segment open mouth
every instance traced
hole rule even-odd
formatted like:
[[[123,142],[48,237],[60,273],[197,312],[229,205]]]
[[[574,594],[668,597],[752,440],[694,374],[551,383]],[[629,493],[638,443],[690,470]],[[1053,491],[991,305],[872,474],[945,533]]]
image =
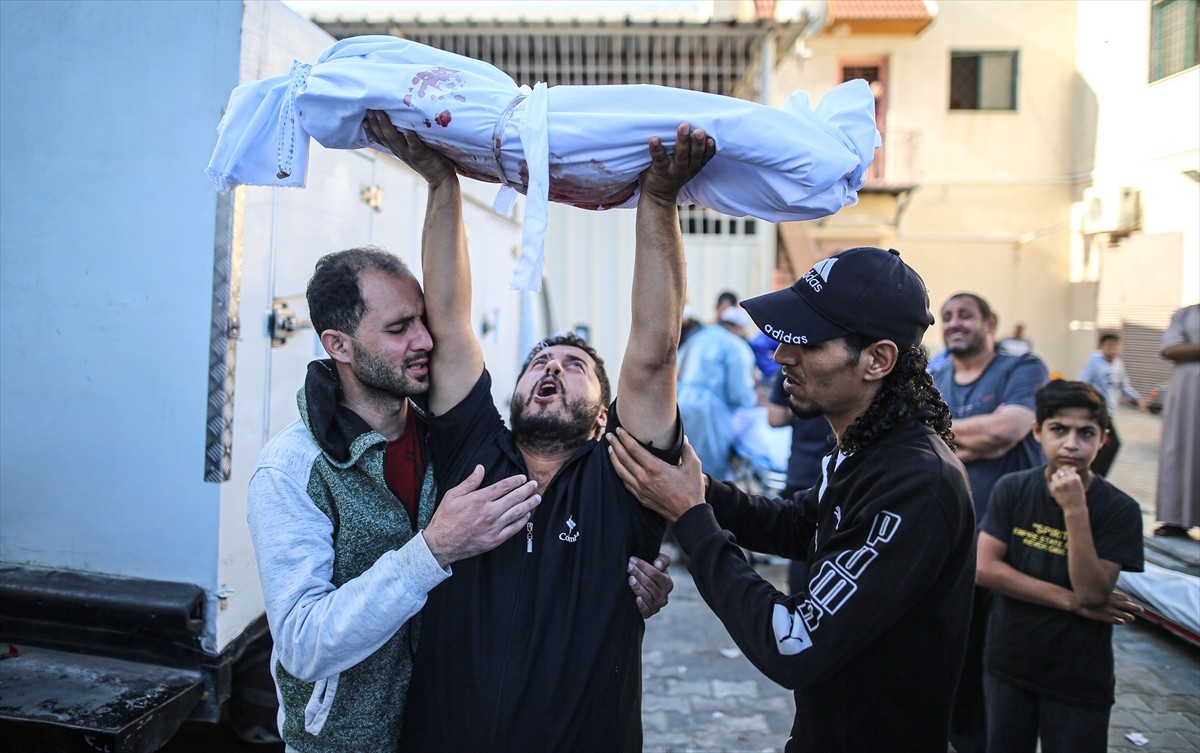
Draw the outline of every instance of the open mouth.
[[[534,392],[534,401],[540,403],[547,403],[553,401],[561,392],[561,388],[557,381],[552,377],[546,377],[541,380],[535,385]]]

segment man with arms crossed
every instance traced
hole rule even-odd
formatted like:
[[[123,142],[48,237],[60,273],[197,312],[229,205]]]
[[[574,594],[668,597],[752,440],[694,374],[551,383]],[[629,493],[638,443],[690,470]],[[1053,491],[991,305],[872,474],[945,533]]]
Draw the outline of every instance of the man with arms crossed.
[[[1034,416],[1034,394],[1048,379],[1048,371],[1042,361],[1032,354],[1017,356],[998,353],[995,346],[997,318],[987,301],[975,293],[963,292],[950,296],[941,309],[943,336],[949,358],[932,371],[933,379],[952,412],[957,457],[965,464],[970,481],[977,522],[984,518],[993,486],[1005,473],[1032,468],[1044,462],[1044,456],[1031,432]],[[957,753],[982,753],[986,750],[983,697],[983,649],[992,592],[980,586],[975,593],[967,652],[959,682],[951,730],[951,740]]]
[[[632,298],[633,319],[619,382],[619,399],[611,404],[603,362],[583,340],[568,334],[538,344],[525,363],[510,402],[510,432],[491,400],[491,381],[470,319],[471,277],[462,219],[460,186],[451,163],[425,147],[413,132],[397,132],[384,117],[370,125],[371,135],[420,172],[431,186],[422,250],[428,322],[439,347],[432,356],[429,398],[432,455],[439,487],[455,484],[482,463],[485,482],[523,472],[536,481],[543,501],[519,535],[485,555],[456,564],[455,575],[432,592],[424,617],[400,749],[416,751],[637,751],[641,749],[640,652],[644,624],[625,588],[604,575],[635,557],[651,559],[662,537],[663,521],[636,504],[613,470],[600,436],[606,429],[624,424],[667,459],[677,460],[683,438],[675,406],[675,364],[685,286],[683,249],[676,208],[676,194],[714,155],[715,144],[700,131],[681,126],[670,156],[656,138],[649,143],[652,163],[641,179]]]
[[[950,416],[929,377],[920,341],[932,319],[924,283],[893,251],[856,247],[824,260],[789,288],[742,302],[762,331],[780,343],[774,357],[783,369],[790,406],[799,417],[826,416],[839,444],[826,460],[820,484],[789,499],[757,498],[702,474],[694,452],[685,444],[682,465],[672,465],[652,457],[623,428],[609,438],[617,471],[643,503],[671,520],[700,592],[750,661],[772,680],[795,690],[796,716],[785,751],[945,753],[953,691],[964,651],[975,570],[974,527],[966,474],[950,448]],[[806,561],[808,578],[798,593],[786,596],[760,577],[746,561],[740,547]]]

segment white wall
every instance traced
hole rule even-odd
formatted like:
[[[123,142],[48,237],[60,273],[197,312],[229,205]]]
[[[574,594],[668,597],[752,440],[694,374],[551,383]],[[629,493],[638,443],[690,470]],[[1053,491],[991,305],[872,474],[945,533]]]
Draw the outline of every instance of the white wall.
[[[1144,242],[1131,244],[1125,255],[1137,257],[1141,248],[1157,248],[1157,255],[1146,256],[1139,265],[1136,258],[1098,270],[1105,277],[1101,304],[1162,309],[1153,316],[1160,320],[1142,322],[1166,327],[1164,316],[1177,307],[1200,299],[1200,185],[1182,171],[1200,169],[1200,68],[1195,67],[1152,83],[1148,81],[1150,5],[1142,0],[1090,1],[1080,3],[1077,47],[1080,74],[1099,102],[1094,186],[1106,195],[1123,186],[1141,190]],[[1129,264],[1146,270],[1140,275],[1123,274]],[[1168,267],[1157,263],[1169,259]]]

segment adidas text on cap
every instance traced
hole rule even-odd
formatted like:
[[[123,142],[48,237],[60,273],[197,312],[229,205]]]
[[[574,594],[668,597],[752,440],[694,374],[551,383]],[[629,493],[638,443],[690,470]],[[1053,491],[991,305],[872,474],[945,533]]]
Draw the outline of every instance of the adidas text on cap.
[[[934,322],[925,285],[920,276],[900,259],[899,252],[871,247],[860,247],[843,251],[819,262],[789,288],[745,300],[741,303],[759,328],[770,338],[784,344],[813,345],[853,333],[874,340],[890,340],[903,349],[919,344],[925,332]]]

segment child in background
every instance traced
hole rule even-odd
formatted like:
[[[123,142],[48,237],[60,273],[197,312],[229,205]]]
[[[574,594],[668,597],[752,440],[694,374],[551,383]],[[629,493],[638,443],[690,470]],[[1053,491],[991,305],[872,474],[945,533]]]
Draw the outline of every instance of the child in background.
[[[977,584],[997,591],[985,644],[985,700],[988,750],[1008,753],[1035,752],[1040,738],[1042,753],[1104,753],[1114,690],[1112,625],[1129,623],[1141,608],[1114,588],[1120,570],[1139,572],[1143,567],[1141,508],[1132,498],[1089,470],[1110,423],[1105,399],[1094,388],[1081,382],[1054,381],[1037,391],[1034,435],[1045,451],[1048,465],[1006,475],[995,485],[978,539]]]

